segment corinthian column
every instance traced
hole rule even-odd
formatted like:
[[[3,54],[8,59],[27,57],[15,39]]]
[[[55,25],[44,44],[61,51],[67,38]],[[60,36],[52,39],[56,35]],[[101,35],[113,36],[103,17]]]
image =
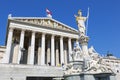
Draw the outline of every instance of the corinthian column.
[[[43,32],[42,37],[42,39],[41,44],[42,42],[41,53],[41,65],[45,65],[45,34]]]
[[[28,63],[29,64],[34,64],[34,58],[35,50],[34,52],[35,48],[35,32],[32,32],[31,43],[31,47],[30,58],[28,59],[30,59]]]
[[[59,52],[58,41],[56,39],[56,59],[55,57],[56,61],[56,66],[59,65]]]
[[[41,61],[41,38],[39,38],[39,42],[38,49],[38,59],[37,62],[38,60],[38,65],[40,65]]]
[[[63,50],[63,37],[61,35],[60,40],[60,51],[61,63],[62,65],[64,63],[64,59]]]
[[[31,38],[29,38],[29,43],[28,50],[27,59],[27,63],[28,65],[30,61],[30,57],[31,49]]]
[[[13,32],[13,28],[9,28],[8,36],[7,41],[6,52],[3,58],[2,63],[9,63],[10,55],[12,42]]]
[[[55,54],[54,41],[54,35],[52,35],[51,38],[51,65],[54,66],[55,66]]]
[[[67,60],[68,56],[67,58],[67,43],[64,43],[64,55],[65,63],[66,65],[68,61]]]
[[[21,49],[23,48],[24,44],[24,40],[25,30],[22,30],[21,33],[20,37],[20,41],[19,50],[17,63],[19,64],[20,63],[21,55],[22,54]]]
[[[47,64],[50,63],[51,60],[50,59],[51,56],[50,55],[51,51],[50,53],[50,39],[48,39],[47,42]]]
[[[71,38],[69,38],[68,41],[68,49],[69,57],[69,61],[72,61],[71,53],[72,51]]]
[[[19,44],[14,43],[13,46],[14,49],[13,50],[12,63],[15,63],[16,65],[18,58],[18,54]]]

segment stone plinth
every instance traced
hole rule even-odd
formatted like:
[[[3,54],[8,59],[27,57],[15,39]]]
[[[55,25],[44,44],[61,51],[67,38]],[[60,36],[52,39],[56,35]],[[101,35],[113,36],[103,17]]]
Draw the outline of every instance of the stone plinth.
[[[102,73],[96,74],[86,73],[82,72],[82,73],[70,75],[64,76],[64,79],[67,80],[116,80],[115,77],[115,75],[110,73]]]
[[[82,71],[83,71],[83,61],[82,60],[80,61],[75,61],[69,62],[73,64],[73,68],[74,70],[78,70],[78,69]]]
[[[83,71],[83,61],[82,60],[81,61],[71,61],[64,72],[64,78],[65,78],[65,80],[67,79],[67,80],[74,80],[75,79],[75,80],[80,80],[76,78],[79,78],[79,74]],[[73,78],[74,78],[74,79]]]
[[[80,76],[80,74],[73,74],[75,75],[70,75],[64,76],[64,80],[82,80]]]
[[[63,72],[61,67],[46,66],[31,65],[24,65],[20,64],[22,65],[12,64],[0,64],[0,80],[26,80],[27,77],[44,77],[42,76],[47,77],[53,77],[51,78],[62,77],[63,76]]]

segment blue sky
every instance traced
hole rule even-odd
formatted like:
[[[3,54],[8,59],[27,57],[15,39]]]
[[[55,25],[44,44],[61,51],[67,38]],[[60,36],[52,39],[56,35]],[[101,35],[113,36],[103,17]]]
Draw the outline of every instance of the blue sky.
[[[120,58],[120,35],[119,37],[120,31],[120,0],[1,0],[0,3],[0,45],[4,45],[5,44],[6,30],[7,20],[8,14],[12,14],[12,16],[19,17],[45,17],[46,15],[45,9],[48,8],[52,13],[53,18],[61,22],[73,27],[73,28],[77,29],[76,20],[75,22],[74,14],[78,14],[77,13],[80,8],[83,12],[84,17],[85,16],[87,15],[87,11],[88,5],[90,8],[90,13],[88,31],[88,36],[90,37],[89,46],[93,45],[97,52],[105,55],[107,52],[108,51],[112,53],[114,55]]]

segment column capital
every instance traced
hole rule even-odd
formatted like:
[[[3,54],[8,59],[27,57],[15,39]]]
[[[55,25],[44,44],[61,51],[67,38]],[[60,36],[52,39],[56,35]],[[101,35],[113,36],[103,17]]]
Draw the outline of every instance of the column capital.
[[[60,38],[63,38],[63,36],[60,36]]]
[[[37,33],[35,32],[37,31],[32,31],[33,34]]]
[[[68,39],[73,39],[70,37],[68,37]]]
[[[42,33],[42,35],[46,35],[46,33]]]
[[[26,29],[21,29],[21,31],[26,31]]]
[[[55,34],[52,34],[51,37],[55,37]]]
[[[9,31],[13,31],[15,29],[13,27],[9,27]]]
[[[23,33],[27,30],[23,29],[22,28],[21,33]]]

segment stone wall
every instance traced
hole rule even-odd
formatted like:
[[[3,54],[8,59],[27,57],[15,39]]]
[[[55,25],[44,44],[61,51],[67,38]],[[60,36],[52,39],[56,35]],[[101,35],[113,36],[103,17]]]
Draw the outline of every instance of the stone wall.
[[[4,53],[5,55],[6,47],[4,46],[0,46],[0,64],[3,57]]]
[[[63,72],[61,67],[56,67],[48,66],[44,66],[30,65],[23,65],[9,64],[0,64],[0,80],[26,80],[27,77],[62,77],[63,76]]]

